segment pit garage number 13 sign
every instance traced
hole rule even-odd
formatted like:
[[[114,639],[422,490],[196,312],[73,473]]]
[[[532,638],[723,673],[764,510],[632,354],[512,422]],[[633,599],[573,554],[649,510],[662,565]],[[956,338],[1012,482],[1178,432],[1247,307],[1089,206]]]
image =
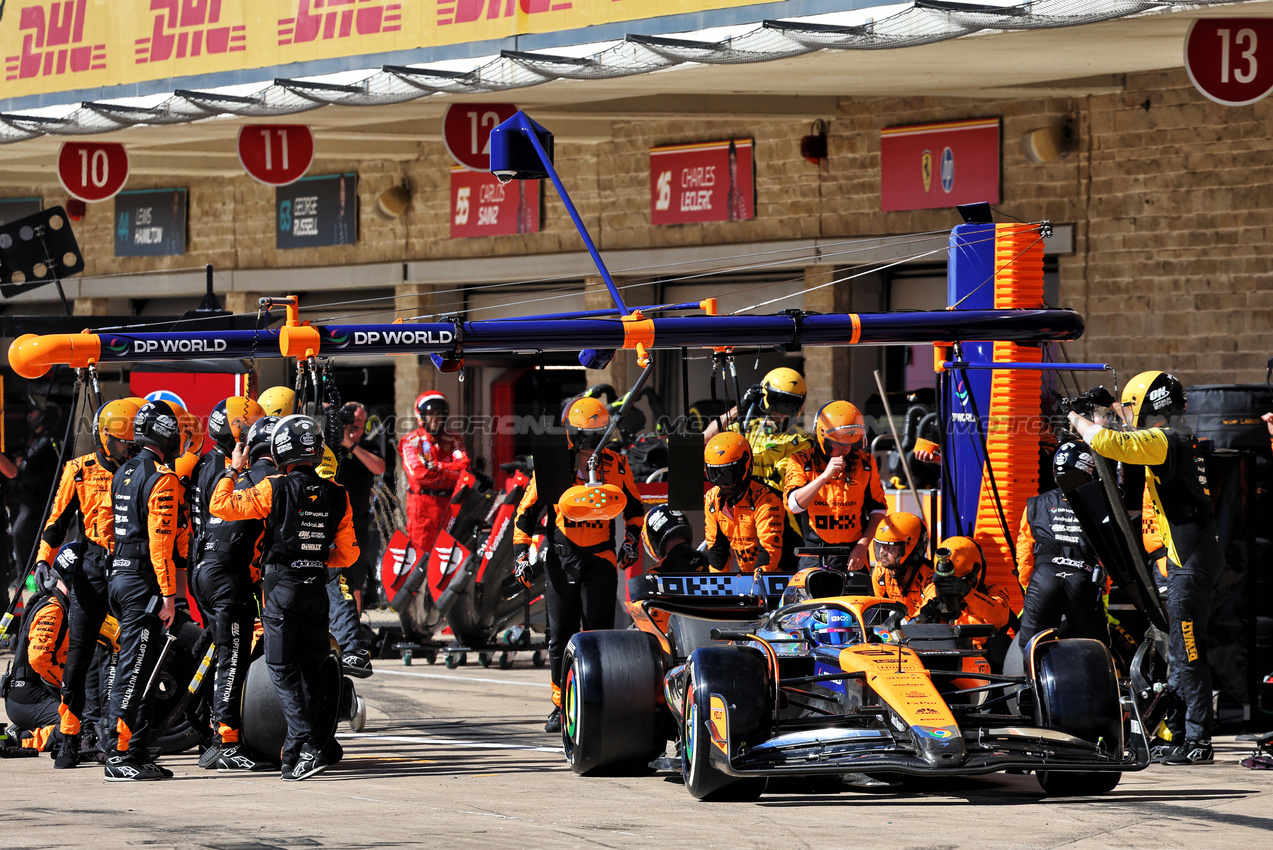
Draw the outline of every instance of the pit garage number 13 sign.
[[[1197,89],[1210,100],[1223,105],[1237,107],[1254,103],[1273,93],[1273,19],[1202,18],[1194,21],[1187,33],[1185,43],[1185,60],[1187,73]]]

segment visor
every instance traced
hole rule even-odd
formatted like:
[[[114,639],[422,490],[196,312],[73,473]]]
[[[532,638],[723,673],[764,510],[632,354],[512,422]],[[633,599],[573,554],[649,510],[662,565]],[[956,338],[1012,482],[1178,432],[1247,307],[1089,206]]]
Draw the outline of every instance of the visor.
[[[888,567],[899,565],[903,560],[905,553],[905,542],[890,542],[874,540],[873,545],[877,563],[882,566]]]
[[[747,466],[746,462],[735,462],[730,464],[720,465],[705,465],[707,480],[713,485],[726,489],[738,486],[744,479]]]
[[[604,429],[572,429],[570,435],[571,443],[576,450],[595,450],[598,446]]]
[[[767,387],[765,394],[766,413],[790,417],[798,415],[803,407],[805,401],[804,397]]]
[[[859,424],[842,426],[825,431],[823,438],[827,454],[831,456],[843,455],[860,447],[865,435],[865,429]]]

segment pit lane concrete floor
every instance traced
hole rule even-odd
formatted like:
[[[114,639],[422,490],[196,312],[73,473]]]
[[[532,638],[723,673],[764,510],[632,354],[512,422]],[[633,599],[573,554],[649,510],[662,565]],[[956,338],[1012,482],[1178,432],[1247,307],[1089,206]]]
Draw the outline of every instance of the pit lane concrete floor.
[[[0,832],[6,850],[79,846],[255,850],[268,848],[507,847],[875,848],[1055,847],[1078,848],[1239,848],[1267,842],[1273,833],[1273,772],[1250,771],[1236,764],[1247,749],[1227,738],[1218,746],[1218,765],[1192,768],[1153,767],[1127,776],[1113,793],[1099,798],[1045,799],[1031,776],[1005,776],[949,781],[906,792],[808,786],[776,788],[754,804],[705,804],[694,801],[677,780],[661,777],[579,778],[565,764],[555,739],[540,730],[549,706],[548,673],[519,658],[511,671],[477,667],[473,655],[462,669],[378,660],[376,676],[357,684],[369,707],[366,732],[352,738],[342,723],[345,762],[302,783],[284,783],[274,774],[234,776],[199,770],[194,752],[162,759],[177,776],[159,783],[107,784],[98,765],[54,772],[50,758],[0,761],[5,780]]]

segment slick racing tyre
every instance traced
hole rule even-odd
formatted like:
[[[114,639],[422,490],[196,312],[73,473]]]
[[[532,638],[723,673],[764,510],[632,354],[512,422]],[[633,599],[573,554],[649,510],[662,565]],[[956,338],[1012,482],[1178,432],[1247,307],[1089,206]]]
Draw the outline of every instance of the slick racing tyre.
[[[696,649],[689,658],[682,730],[682,773],[685,786],[696,799],[707,801],[754,801],[764,792],[767,782],[765,778],[738,779],[723,772],[715,763],[727,761],[743,742],[754,744],[767,739],[772,727],[773,694],[766,661],[759,651],[748,647],[714,646]],[[728,718],[723,729],[717,721],[723,708]],[[713,717],[713,700],[718,713]]]
[[[1099,641],[1087,639],[1066,639],[1043,644],[1038,648],[1036,685],[1040,703],[1037,710],[1042,725],[1094,743],[1103,741],[1107,751],[1116,756],[1123,752],[1123,722],[1116,671],[1109,650]],[[1045,793],[1052,796],[1101,795],[1116,787],[1121,778],[1121,772],[1038,771],[1036,775]]]
[[[287,732],[286,721],[264,657],[255,658],[249,667],[243,689],[242,724],[242,740],[252,751],[267,759],[278,760]],[[334,737],[339,720],[343,687],[339,648],[334,645],[323,662],[319,676],[322,685],[317,699],[316,730],[323,744],[327,745]]]
[[[649,762],[663,753],[666,743],[662,713],[663,661],[660,647],[655,637],[637,630],[604,630],[576,633],[567,646],[563,662],[562,705],[562,739],[567,761],[576,774],[638,772],[647,771]]]

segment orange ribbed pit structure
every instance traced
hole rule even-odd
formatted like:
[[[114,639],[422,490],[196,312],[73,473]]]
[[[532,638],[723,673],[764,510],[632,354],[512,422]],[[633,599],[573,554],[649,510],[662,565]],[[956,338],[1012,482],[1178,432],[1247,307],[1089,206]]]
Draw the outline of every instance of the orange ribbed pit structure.
[[[1044,426],[1041,404],[1042,372],[1019,370],[994,370],[991,379],[991,402],[986,415],[988,461],[1010,535],[1015,538],[1027,499],[1039,493],[1039,437]],[[1043,242],[1036,227],[1013,224],[995,225],[994,308],[1040,308],[1044,306],[1043,281]],[[1022,587],[1014,573],[1013,549],[1006,536],[991,486],[991,476],[983,472],[974,536],[986,555],[988,582],[1004,585],[1009,590],[1012,610],[1020,612],[1023,601]],[[995,362],[1041,363],[1042,347],[997,341],[993,349]]]

